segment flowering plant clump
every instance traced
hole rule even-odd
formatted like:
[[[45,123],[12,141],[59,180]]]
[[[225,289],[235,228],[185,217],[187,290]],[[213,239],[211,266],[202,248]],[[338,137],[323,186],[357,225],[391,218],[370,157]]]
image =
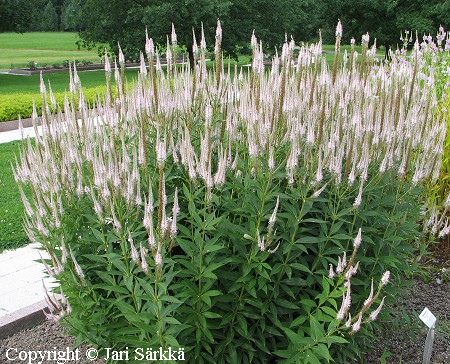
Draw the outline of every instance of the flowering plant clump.
[[[40,242],[51,258],[43,261],[48,273],[60,283],[60,296],[49,296],[53,318],[62,320],[79,339],[104,348],[120,350],[145,347],[182,348],[189,362],[240,363],[345,361],[359,352],[357,341],[366,338],[384,303],[395,290],[401,275],[412,271],[409,261],[419,230],[424,183],[438,178],[446,125],[431,111],[437,102],[431,84],[413,82],[414,63],[407,61],[375,65],[375,51],[368,47],[369,35],[364,35],[362,60],[355,51],[329,69],[322,54],[321,42],[297,50],[293,41],[287,42],[266,71],[261,43],[252,35],[253,63],[248,74],[224,64],[221,50],[222,34],[219,22],[215,39],[215,70],[206,69],[206,40],[193,43],[194,68],[176,62],[176,31],[166,49],[167,66],[164,71],[152,39],[147,37],[140,73],[135,86],[125,93],[122,54],[114,68],[105,60],[108,94],[92,108],[87,107],[75,67],[72,74],[70,92],[67,96],[63,113],[44,108],[43,118],[44,132],[33,145],[26,141],[14,173],[20,185],[31,185],[32,199],[22,195],[27,213],[25,228],[31,240]],[[342,29],[339,24],[336,48],[338,53]],[[116,90],[111,90],[111,72],[116,79]],[[50,97],[42,87],[44,101]]]
[[[448,210],[450,206],[447,200],[450,192],[450,186],[449,182],[450,174],[450,161],[449,157],[450,145],[450,115],[448,112],[450,105],[450,96],[447,91],[450,85],[450,32],[445,30],[444,27],[440,26],[437,33],[434,37],[430,34],[421,36],[414,37],[412,32],[406,31],[401,36],[402,48],[395,51],[395,58],[402,62],[409,58],[410,62],[414,62],[416,72],[413,73],[414,82],[425,83],[434,86],[437,95],[438,105],[432,112],[439,113],[446,119],[447,131],[444,147],[443,160],[441,168],[441,172],[437,183],[432,183],[428,186],[429,192],[429,209],[432,216],[426,224],[425,229],[431,234],[432,238],[441,238],[446,230],[450,229],[448,221],[445,219],[448,214]],[[413,48],[408,52],[408,47]]]

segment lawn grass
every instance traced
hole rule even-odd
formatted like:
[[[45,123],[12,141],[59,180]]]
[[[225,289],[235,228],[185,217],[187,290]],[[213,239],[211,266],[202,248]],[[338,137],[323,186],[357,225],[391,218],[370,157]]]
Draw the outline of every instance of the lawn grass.
[[[24,215],[24,210],[17,185],[14,180],[11,165],[14,161],[14,157],[18,154],[21,143],[20,140],[8,143],[0,144],[0,190],[2,191],[0,194],[0,252],[6,249],[11,249],[23,246],[28,243],[28,239],[22,227]]]
[[[99,64],[100,59],[97,53],[97,49],[90,50],[84,49],[79,49],[76,43],[79,39],[77,33],[71,32],[32,32],[23,34],[15,33],[0,33],[0,69],[10,69],[12,64],[16,68],[24,67],[31,61],[37,62],[38,66],[59,64],[60,65],[66,60],[88,60]]]
[[[27,76],[22,75],[0,74],[0,96],[3,95],[23,93],[31,93],[36,94],[39,98],[39,85],[40,83],[38,74]],[[69,72],[57,72],[55,73],[51,73],[43,74],[43,78],[47,86],[49,81],[54,92],[63,92],[69,89]],[[102,70],[98,71],[88,71],[78,72],[78,73],[83,89],[91,88],[105,85],[105,72]],[[126,69],[126,76],[129,81],[137,77],[138,69]],[[114,77],[111,81],[114,82]]]

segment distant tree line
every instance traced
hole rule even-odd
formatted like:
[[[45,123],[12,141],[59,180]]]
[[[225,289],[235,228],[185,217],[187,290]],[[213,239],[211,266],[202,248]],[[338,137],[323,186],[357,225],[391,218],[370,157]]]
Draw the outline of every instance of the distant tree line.
[[[293,36],[296,41],[317,41],[319,28],[325,42],[333,43],[336,22],[340,19],[344,27],[343,42],[349,42],[352,37],[359,41],[362,34],[369,32],[371,41],[376,38],[378,44],[387,47],[398,44],[401,31],[408,30],[420,33],[435,33],[439,25],[450,28],[450,1],[434,0],[410,0],[406,1],[390,0],[171,0],[0,0],[0,31],[78,31],[85,45],[91,45],[98,42],[109,43],[113,51],[117,51],[117,43],[120,43],[127,57],[136,59],[139,53],[144,47],[144,32],[146,28],[155,42],[164,45],[171,30],[171,23],[175,24],[179,45],[185,45],[189,49],[192,43],[192,30],[195,29],[198,40],[202,23],[209,43],[213,43],[216,20],[221,19],[224,34],[222,47],[229,54],[234,55],[247,49],[251,33],[254,29],[258,38],[263,40],[266,49],[273,49],[281,44],[287,36]]]
[[[0,0],[0,32],[18,32],[41,31],[81,31],[79,18],[82,2],[78,0]]]

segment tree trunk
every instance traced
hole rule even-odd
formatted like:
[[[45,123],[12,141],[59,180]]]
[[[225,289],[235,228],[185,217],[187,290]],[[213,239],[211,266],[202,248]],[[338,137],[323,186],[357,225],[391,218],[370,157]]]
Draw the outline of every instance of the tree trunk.
[[[193,46],[192,42],[187,46],[187,50],[189,58],[189,62],[191,70],[192,70],[195,65],[194,66],[194,61]]]

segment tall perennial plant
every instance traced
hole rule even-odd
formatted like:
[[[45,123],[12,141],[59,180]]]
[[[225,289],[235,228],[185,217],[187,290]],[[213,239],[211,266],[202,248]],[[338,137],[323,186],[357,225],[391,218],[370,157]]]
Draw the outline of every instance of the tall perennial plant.
[[[437,103],[433,86],[411,76],[417,71],[414,61],[394,58],[389,64],[375,63],[375,48],[369,48],[369,35],[363,36],[363,54],[344,54],[344,61],[329,68],[322,54],[321,43],[300,47],[288,41],[267,69],[261,43],[252,35],[253,62],[248,73],[224,64],[221,49],[222,33],[218,25],[215,42],[215,70],[206,69],[206,40],[194,41],[194,68],[175,62],[176,34],[166,48],[169,66],[163,71],[157,49],[148,36],[138,81],[128,92],[123,82],[123,55],[119,54],[119,65],[112,69],[107,59],[105,63],[109,94],[90,109],[86,104],[75,68],[63,112],[47,107],[42,118],[44,132],[33,145],[26,140],[14,173],[20,186],[29,185],[33,193],[29,200],[22,194],[27,214],[25,227],[31,241],[40,242],[51,258],[43,261],[48,272],[61,286],[48,296],[52,318],[63,321],[79,339],[97,345],[100,349],[181,348],[186,359],[192,363],[343,362],[360,352],[356,344],[367,338],[384,303],[397,288],[400,276],[413,270],[408,260],[420,235],[423,183],[438,178],[446,126],[433,111]],[[114,98],[109,81],[113,71],[117,81]],[[43,100],[52,99],[43,87]],[[336,51],[342,30],[338,28]]]

